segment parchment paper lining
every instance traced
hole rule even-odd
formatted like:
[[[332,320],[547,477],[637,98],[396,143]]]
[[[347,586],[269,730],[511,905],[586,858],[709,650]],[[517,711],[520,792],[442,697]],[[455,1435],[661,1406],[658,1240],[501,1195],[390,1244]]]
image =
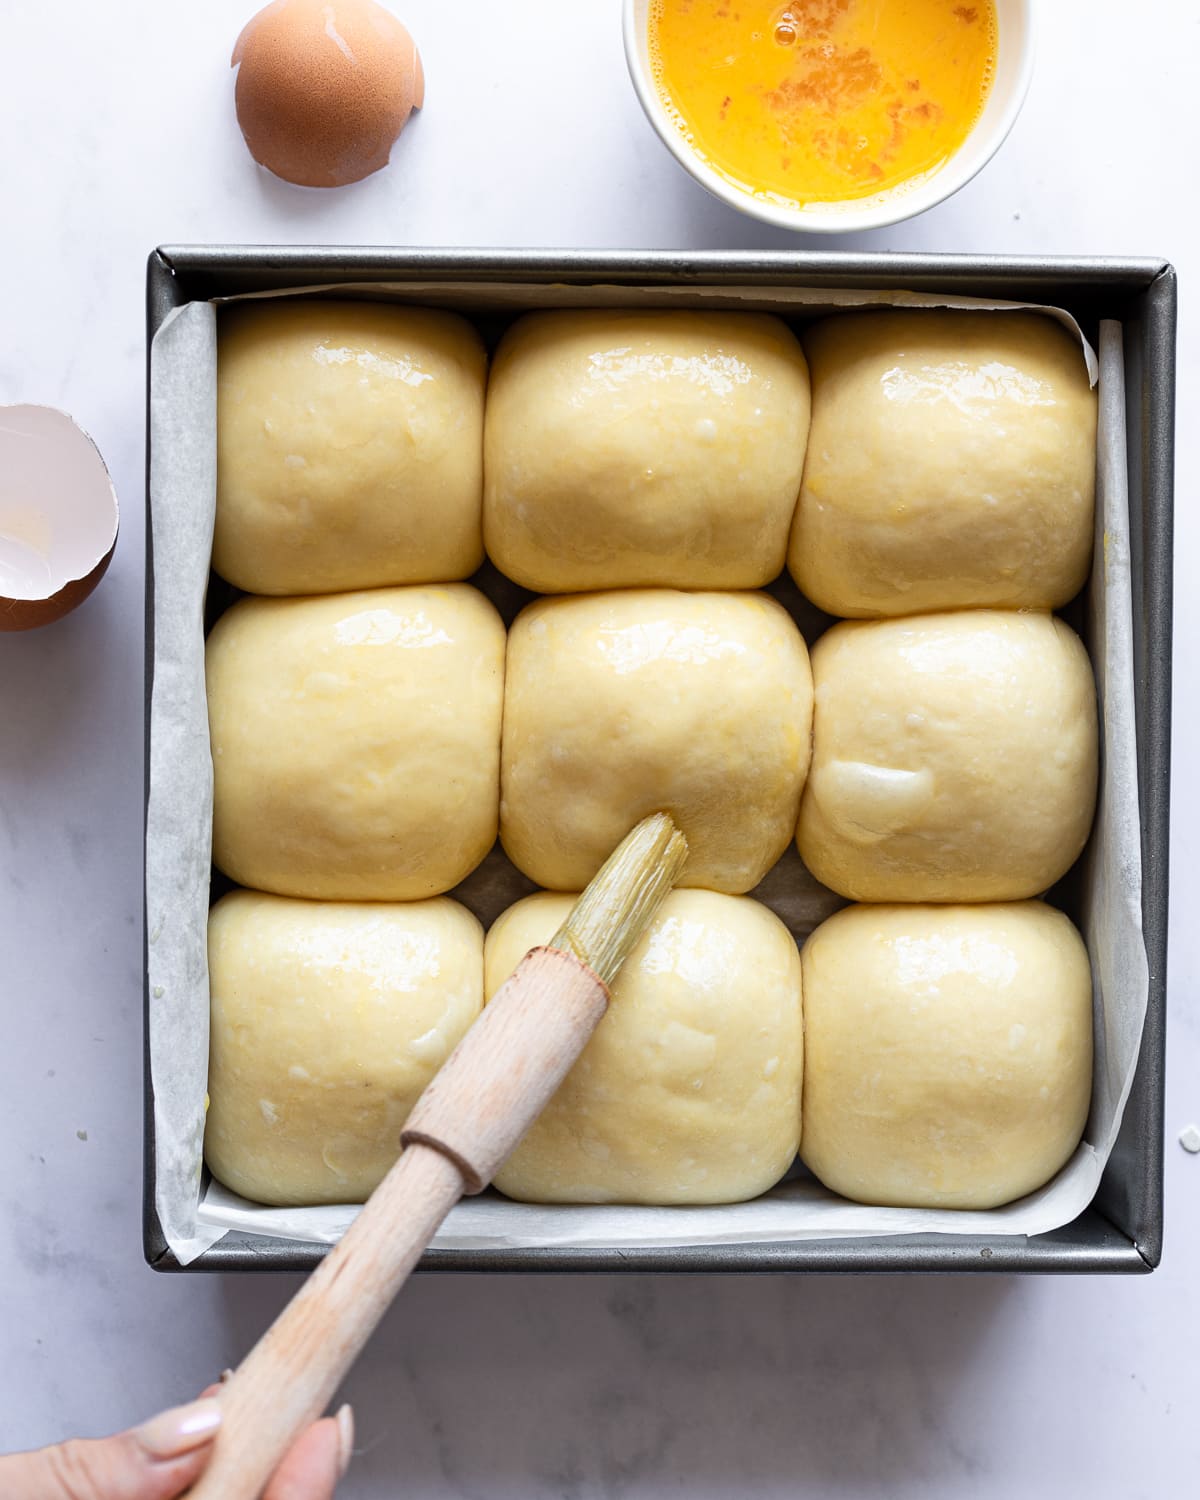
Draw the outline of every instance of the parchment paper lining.
[[[211,773],[204,688],[202,609],[208,578],[215,490],[216,303],[193,303],[176,310],[159,329],[151,352],[151,520],[154,549],[154,652],[147,849],[149,1038],[156,1138],[155,1202],[167,1242],[184,1265],[230,1230],[320,1243],[335,1242],[357,1211],[353,1206],[277,1210],[247,1203],[212,1181],[201,1191],[208,1024],[206,936],[210,870]],[[930,1233],[986,1236],[1041,1233],[1070,1222],[1090,1203],[1116,1137],[1136,1063],[1148,993],[1148,970],[1141,926],[1141,871],[1134,726],[1130,553],[1120,323],[1102,323],[1099,362],[1070,314],[1040,306],[1077,336],[1100,402],[1095,566],[1088,593],[1085,635],[1096,669],[1104,723],[1100,810],[1082,869],[1083,897],[1079,916],[1091,956],[1096,996],[1096,1060],[1091,1113],[1083,1144],[1051,1184],[1017,1203],[989,1212],[878,1209],[847,1203],[799,1174],[752,1203],[712,1208],[543,1207],[513,1204],[489,1193],[454,1209],[434,1243],[450,1248],[664,1246]],[[1001,312],[1029,306],[899,292],[824,292],[790,288],[594,287],[423,284],[304,287],[270,295],[335,294],[426,302],[473,312],[517,311],[533,306],[607,305],[748,306],[799,315],[866,306],[948,306]],[[800,940],[841,901],[811,880],[793,853],[780,862],[755,894],[780,914]],[[532,886],[496,851],[455,894],[487,921]],[[775,588],[810,638],[823,620],[783,579]],[[503,597],[510,588],[493,573],[480,584]]]

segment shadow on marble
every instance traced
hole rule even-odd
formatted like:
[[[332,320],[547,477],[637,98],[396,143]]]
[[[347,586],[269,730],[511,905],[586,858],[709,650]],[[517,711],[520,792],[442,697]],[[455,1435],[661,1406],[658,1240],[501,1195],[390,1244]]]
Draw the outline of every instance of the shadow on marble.
[[[406,161],[420,128],[420,113],[414,115],[393,147],[388,168],[359,181],[333,189],[307,187],[291,183],[256,164],[247,151],[245,163],[245,184],[249,192],[257,194],[263,206],[282,223],[305,227],[327,223],[338,231],[329,238],[328,243],[341,243],[344,238],[344,223],[355,208],[373,207],[384,211],[397,183],[405,181]]]
[[[892,1481],[977,1472],[979,1459],[962,1446],[963,1403],[982,1400],[1024,1287],[1007,1278],[601,1278],[421,1278],[406,1290],[345,1386],[358,1418],[358,1452],[346,1494],[467,1497],[471,1500],[542,1496],[589,1500],[651,1492],[711,1497],[793,1494],[797,1484],[883,1494]],[[236,1346],[247,1347],[296,1284],[237,1278],[224,1282],[221,1302]]]
[[[0,634],[0,804],[7,787],[26,788],[50,779],[65,762],[76,760],[89,737],[89,726],[105,725],[111,715],[107,710],[117,652],[125,650],[128,622],[118,618],[120,605],[114,588],[106,590],[102,579],[96,593],[65,618],[34,630]]]
[[[831,236],[801,233],[768,225],[736,210],[712,196],[679,168],[667,179],[655,181],[659,199],[655,212],[677,226],[676,242],[691,249],[750,251],[763,253],[782,252],[828,253],[832,251],[869,253],[887,248],[886,231]]]
[[[739,212],[711,195],[678,167],[670,174],[654,173],[655,217],[676,226],[671,243],[696,249],[825,254],[834,252],[863,254],[932,252],[969,243],[972,217],[987,190],[986,181],[968,185],[950,199],[916,217],[881,229],[842,235],[806,234],[770,226]]]

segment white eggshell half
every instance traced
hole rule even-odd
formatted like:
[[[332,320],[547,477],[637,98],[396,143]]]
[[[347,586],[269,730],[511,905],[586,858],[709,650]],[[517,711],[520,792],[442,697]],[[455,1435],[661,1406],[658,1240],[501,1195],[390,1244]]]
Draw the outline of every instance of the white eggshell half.
[[[28,629],[61,618],[88,596],[105,571],[115,545],[119,519],[117,498],[102,457],[90,438],[62,411],[39,405],[0,406],[0,631]]]

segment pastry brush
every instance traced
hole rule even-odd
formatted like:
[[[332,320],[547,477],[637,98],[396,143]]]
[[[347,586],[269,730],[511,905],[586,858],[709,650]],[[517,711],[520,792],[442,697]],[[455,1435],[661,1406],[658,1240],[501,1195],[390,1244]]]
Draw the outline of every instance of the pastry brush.
[[[678,878],[687,855],[687,843],[668,815],[660,813],[643,820],[621,843],[580,897],[549,945],[532,950],[503,985],[420,1097],[401,1132],[402,1153],[348,1230],[218,1393],[223,1418],[208,1468],[189,1493],[191,1500],[255,1500],[295,1439],[322,1412],[447,1214],[462,1195],[481,1192],[556,1091],[607,1010],[611,983]]]

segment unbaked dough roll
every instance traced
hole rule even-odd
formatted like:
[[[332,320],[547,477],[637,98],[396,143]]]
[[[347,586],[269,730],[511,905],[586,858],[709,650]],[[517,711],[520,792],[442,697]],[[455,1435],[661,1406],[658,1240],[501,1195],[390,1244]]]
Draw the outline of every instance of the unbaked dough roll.
[[[483,405],[486,357],[481,340],[469,322],[450,313],[385,304],[288,298],[227,308],[220,313],[217,414],[218,476],[213,565],[221,575],[248,592],[277,595],[319,593],[381,585],[466,579],[482,561],[481,511]]]
[[[673,892],[613,985],[610,1010],[551,1102],[496,1177],[496,1186],[510,1197],[531,1202],[587,1203],[696,1204],[743,1201],[767,1190],[789,1169],[800,1143],[803,1040],[800,961],[794,939],[778,917],[753,899],[696,890]],[[511,906],[490,929],[485,946],[485,989],[489,1000],[529,948],[550,939],[570,909],[575,896],[540,893]]]
[[[860,1202],[908,1207],[989,1209],[1040,1188],[1071,1157],[1088,1114],[1092,1067],[1091,976],[1085,946],[1067,917],[1038,901],[1003,905],[850,907],[828,919],[809,937],[802,954],[805,1003],[804,1161],[827,1188]]]
[[[1091,827],[1097,787],[1097,710],[1091,666],[1081,640],[1061,621],[1046,613],[974,611],[833,626],[813,649],[815,704],[812,766],[802,802],[796,842],[814,876],[844,896],[861,901],[982,901],[1018,899],[1041,894],[1065,873],[1082,851]]]
[[[218,902],[209,916],[209,959],[211,1002],[209,1096],[204,1153],[214,1177],[247,1198],[272,1205],[364,1201],[397,1157],[401,1128],[421,1092],[482,1010],[482,929],[472,914],[446,897],[403,905],[313,903],[237,890]]]
[[[809,421],[809,381],[801,346],[782,320],[763,314],[588,310],[537,312],[514,323],[497,350],[489,383],[485,430],[485,538],[488,554],[501,570],[528,588],[551,594],[633,585],[752,589],[781,572],[800,483]]]
[[[206,664],[214,776],[213,859],[237,883],[290,896],[330,899],[405,900],[440,894],[464,878],[487,853],[497,833],[505,631],[493,606],[470,585],[411,587],[305,599],[241,599],[216,624],[207,643]]]
[[[804,594],[830,613],[851,617],[899,615],[957,607],[1058,607],[1076,595],[1088,576],[1092,550],[1097,404],[1079,343],[1057,321],[1040,314],[921,310],[843,314],[820,322],[804,335],[813,381],[812,427],[800,501],[789,546],[789,568]]]
[[[812,690],[807,648],[793,621],[778,603],[764,594],[685,593],[647,589],[537,601],[522,611],[510,631],[502,759],[501,837],[510,859],[536,883],[558,891],[582,888],[637,820],[656,811],[669,811],[687,836],[690,851],[682,882],[737,894],[753,888],[788,845],[809,760]]]

